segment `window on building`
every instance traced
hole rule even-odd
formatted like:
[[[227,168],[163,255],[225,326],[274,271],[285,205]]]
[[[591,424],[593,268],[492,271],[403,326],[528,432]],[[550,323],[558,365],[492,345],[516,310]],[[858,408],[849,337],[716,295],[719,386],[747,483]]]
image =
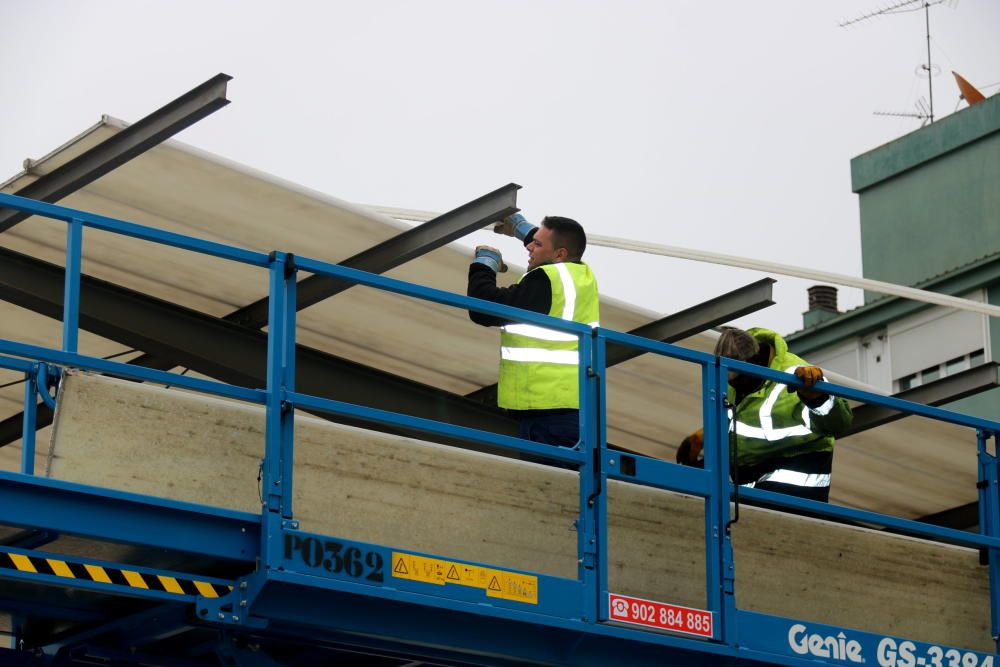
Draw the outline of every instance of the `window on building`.
[[[898,389],[900,392],[905,391],[920,385],[920,375],[916,373],[904,377],[899,380],[899,385]]]
[[[939,365],[926,368],[917,373],[910,374],[901,378],[896,382],[897,386],[896,392],[900,392],[929,383],[941,378],[956,374],[974,367],[981,365],[985,362],[985,349],[979,349],[965,355],[951,359]]]
[[[990,361],[990,355],[983,353],[989,346],[989,322],[987,316],[977,313],[937,307],[920,311],[889,323],[886,328],[888,345],[883,359],[888,361],[890,368],[887,378],[881,383],[859,376],[864,381],[877,386],[887,386],[899,392],[904,385],[918,386]],[[979,288],[959,295],[978,302],[987,302],[986,290]]]
[[[964,356],[949,360],[945,364],[945,370],[944,375],[947,376],[966,370],[970,368],[970,361],[968,356]]]

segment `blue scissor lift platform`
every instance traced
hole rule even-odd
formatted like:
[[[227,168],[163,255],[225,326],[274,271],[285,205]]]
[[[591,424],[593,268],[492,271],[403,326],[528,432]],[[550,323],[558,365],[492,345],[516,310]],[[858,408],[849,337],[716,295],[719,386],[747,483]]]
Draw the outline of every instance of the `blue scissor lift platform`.
[[[978,447],[980,532],[966,533],[858,510],[743,489],[743,500],[837,522],[879,527],[982,554],[983,590],[989,590],[983,636],[973,645],[952,646],[938,633],[930,640],[870,630],[870,619],[835,625],[790,611],[777,614],[740,606],[741,579],[731,537],[733,488],[728,473],[726,379],[730,369],[795,384],[786,374],[604,329],[581,325],[280,252],[263,254],[9,195],[0,195],[0,205],[66,222],[68,230],[62,346],[58,350],[0,339],[0,367],[25,374],[25,410],[22,472],[0,474],[0,612],[10,620],[11,647],[0,649],[0,665],[188,665],[437,664],[460,665],[864,664],[895,667],[993,667],[1000,616],[996,593],[1000,543],[996,448],[1000,424],[826,383],[819,387],[832,394],[966,427]],[[295,285],[298,272],[309,272],[466,310],[476,310],[574,334],[580,338],[581,440],[576,448],[552,448],[511,437],[299,393],[295,389]],[[575,578],[514,567],[306,531],[293,510],[296,409],[505,450],[572,470],[577,480]],[[82,371],[257,405],[266,426],[258,513],[34,475],[34,408],[37,394],[55,406],[51,391]],[[267,387],[248,388],[91,357],[77,351],[81,246],[85,228],[94,228],[263,268],[270,276]],[[680,360],[700,367],[706,440],[704,470],[609,450],[605,433],[605,351],[609,342]],[[704,570],[704,605],[618,593],[609,582],[609,487],[624,483],[691,498],[703,515],[699,540]]]

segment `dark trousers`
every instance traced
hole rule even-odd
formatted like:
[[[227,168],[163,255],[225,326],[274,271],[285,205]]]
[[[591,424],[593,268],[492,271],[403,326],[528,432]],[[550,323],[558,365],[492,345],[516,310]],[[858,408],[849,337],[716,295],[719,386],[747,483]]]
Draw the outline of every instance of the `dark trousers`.
[[[553,445],[571,447],[575,445],[579,439],[579,410],[559,410],[557,411],[511,411],[519,418],[518,437],[536,442]]]
[[[570,447],[575,446],[579,438],[579,410],[541,410],[537,411],[509,411],[520,420],[517,437],[535,442],[558,446]],[[559,468],[574,469],[572,465],[539,457],[522,452],[519,459],[536,463],[540,463]]]

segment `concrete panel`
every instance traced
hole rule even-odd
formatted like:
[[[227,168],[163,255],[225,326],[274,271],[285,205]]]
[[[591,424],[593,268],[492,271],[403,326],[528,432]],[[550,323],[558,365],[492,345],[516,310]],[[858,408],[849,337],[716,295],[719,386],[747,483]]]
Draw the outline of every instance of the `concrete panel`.
[[[990,639],[990,619],[987,568],[979,565],[977,551],[755,508],[751,512],[741,508],[740,522],[733,527],[733,540],[736,557],[737,607],[778,615],[790,615],[813,621],[992,652],[996,646]]]
[[[299,417],[296,422],[295,515],[309,531],[566,577],[576,577],[577,480],[572,472]],[[989,651],[987,575],[973,551],[752,508],[743,508],[734,532],[737,567],[737,603],[742,608]],[[263,414],[261,409],[183,392],[71,372],[60,393],[48,474],[56,478],[256,512],[260,506],[256,472],[263,449]],[[613,591],[698,607],[705,607],[703,499],[616,482],[609,484],[610,587]]]

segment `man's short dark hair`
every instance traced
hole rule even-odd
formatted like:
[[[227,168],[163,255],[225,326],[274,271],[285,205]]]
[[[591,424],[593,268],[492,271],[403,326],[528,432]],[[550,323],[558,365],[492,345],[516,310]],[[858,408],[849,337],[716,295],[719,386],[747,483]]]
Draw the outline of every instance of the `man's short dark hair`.
[[[547,216],[542,221],[542,225],[552,232],[553,241],[556,248],[567,248],[569,260],[578,260],[582,258],[587,245],[586,235],[581,225],[573,219],[557,216]]]

